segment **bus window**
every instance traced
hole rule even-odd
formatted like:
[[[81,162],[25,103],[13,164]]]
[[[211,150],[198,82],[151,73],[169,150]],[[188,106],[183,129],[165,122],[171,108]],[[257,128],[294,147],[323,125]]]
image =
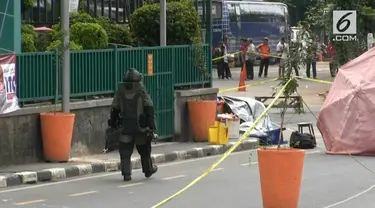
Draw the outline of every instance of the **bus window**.
[[[241,22],[284,22],[286,21],[285,16],[285,12],[282,6],[276,5],[270,5],[250,4],[240,4],[241,12]]]

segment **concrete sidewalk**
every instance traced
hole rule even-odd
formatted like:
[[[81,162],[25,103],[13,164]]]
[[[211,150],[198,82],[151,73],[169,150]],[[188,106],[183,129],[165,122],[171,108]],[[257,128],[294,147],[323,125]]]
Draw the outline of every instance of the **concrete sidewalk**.
[[[111,152],[106,154],[88,156],[77,158],[71,158],[68,163],[38,163],[4,167],[0,167],[0,188],[20,185],[25,184],[35,184],[39,182],[50,182],[68,178],[92,174],[106,172],[118,171],[120,167],[119,155],[118,152]],[[235,140],[231,140],[227,145],[210,145],[206,142],[202,143],[184,143],[166,142],[155,144],[153,144],[152,158],[155,163],[165,163],[180,160],[184,160],[222,154],[235,144]],[[247,139],[234,151],[243,151],[256,148],[257,143],[256,139]],[[135,170],[141,168],[140,158],[136,150],[135,150],[132,157],[132,165]]]

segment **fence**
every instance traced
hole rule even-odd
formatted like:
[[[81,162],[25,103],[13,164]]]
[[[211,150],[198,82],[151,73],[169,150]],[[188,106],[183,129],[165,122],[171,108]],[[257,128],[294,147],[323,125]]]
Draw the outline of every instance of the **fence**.
[[[195,52],[192,46],[169,46],[165,47],[133,48],[118,49],[118,48],[98,50],[82,51],[71,51],[71,99],[90,99],[90,97],[112,96],[117,89],[118,83],[122,78],[127,69],[132,67],[137,69],[144,74],[144,82],[155,104],[159,127],[159,134],[165,136],[173,134],[174,127],[173,123],[174,119],[174,87],[188,87],[192,85],[203,84],[212,84],[211,76],[202,77],[201,73],[194,63]],[[61,99],[61,68],[56,52],[43,52],[41,53],[24,53],[17,55],[17,92],[20,104],[44,102]],[[211,65],[210,48],[208,45],[204,45],[205,58],[208,74],[211,74]],[[59,88],[57,97],[55,96],[56,84],[56,80],[58,80]],[[148,64],[151,58],[152,64]]]

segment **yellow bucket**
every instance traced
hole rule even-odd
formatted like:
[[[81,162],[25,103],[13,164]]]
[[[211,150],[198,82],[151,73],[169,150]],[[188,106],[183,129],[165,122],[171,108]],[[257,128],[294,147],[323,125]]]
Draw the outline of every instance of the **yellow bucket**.
[[[209,127],[209,136],[208,140],[209,144],[218,145],[228,144],[228,127],[223,123],[219,121],[215,121],[215,123],[213,126]]]

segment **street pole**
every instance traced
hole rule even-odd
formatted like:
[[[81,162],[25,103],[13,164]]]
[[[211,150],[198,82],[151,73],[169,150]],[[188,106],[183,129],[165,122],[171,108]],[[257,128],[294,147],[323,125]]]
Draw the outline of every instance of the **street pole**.
[[[212,27],[213,23],[212,14],[212,0],[206,0],[207,3],[206,8],[206,43],[212,46]]]
[[[63,112],[68,113],[70,112],[70,60],[69,39],[69,24],[70,26],[69,19],[69,0],[62,0],[61,3],[61,29],[63,32],[63,45],[64,47],[62,57],[62,108]]]
[[[166,20],[166,0],[160,0],[160,46],[166,46],[167,44]]]
[[[213,21],[212,14],[212,0],[206,0],[207,3],[206,8],[206,43],[208,44],[209,48],[207,56],[209,60],[207,65],[208,71],[210,75],[212,74],[212,47],[213,49],[212,43],[213,39],[212,34]],[[212,77],[211,75],[210,78],[210,87],[212,87]]]

